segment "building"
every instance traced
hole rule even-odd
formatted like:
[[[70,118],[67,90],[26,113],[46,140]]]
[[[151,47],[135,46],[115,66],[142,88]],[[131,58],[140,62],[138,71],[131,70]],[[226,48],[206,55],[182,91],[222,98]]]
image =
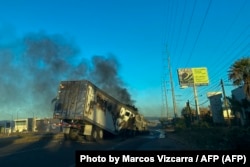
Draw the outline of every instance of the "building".
[[[241,87],[238,87],[234,89],[232,91],[231,90],[232,96],[234,96],[237,101],[241,101],[246,98],[246,95],[245,95],[243,86],[239,86]]]
[[[22,132],[23,130],[27,130],[27,119],[16,119],[18,120],[14,120],[14,132]]]
[[[8,134],[12,132],[14,128],[14,121],[8,120],[3,120],[1,121],[0,122],[0,133],[4,134]]]
[[[243,101],[247,99],[245,94],[244,91],[244,87],[242,86],[240,86],[236,88],[231,91],[232,95],[235,99],[236,100],[242,104],[241,111],[235,111],[238,116],[239,117],[240,117],[241,124],[244,125],[246,124],[246,121],[250,119],[250,107],[244,107],[243,102]],[[242,111],[244,112],[241,112]]]
[[[210,105],[210,109],[212,113],[213,122],[219,124],[224,123],[224,120],[222,112],[222,99],[221,101],[222,96],[222,92],[208,92],[207,95],[208,99],[209,97]]]
[[[0,133],[4,134],[8,133],[12,133],[12,132],[16,133],[21,132],[50,132],[57,133],[62,131],[62,124],[61,120],[57,119],[49,118],[26,118],[22,119],[16,119],[12,121],[8,120],[4,120],[0,121]]]
[[[207,95],[208,99],[209,97],[210,105],[210,109],[212,113],[213,122],[215,123],[222,124],[226,121],[224,120],[228,120],[228,118],[230,119],[234,117],[231,111],[231,109],[227,108],[223,105],[222,94],[222,92],[208,92]]]
[[[35,127],[36,129],[35,124],[35,119],[33,118],[27,118],[25,119],[18,119],[14,120],[14,132],[30,132],[34,131]]]

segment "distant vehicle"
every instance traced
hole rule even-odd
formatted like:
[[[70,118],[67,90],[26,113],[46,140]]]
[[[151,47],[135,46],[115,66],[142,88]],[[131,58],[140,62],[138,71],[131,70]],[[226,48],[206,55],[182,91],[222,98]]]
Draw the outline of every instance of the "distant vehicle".
[[[103,139],[106,134],[119,135],[124,135],[129,136],[144,133],[146,133],[148,130],[147,122],[142,115],[138,113],[137,109],[131,106],[122,103],[117,100],[87,80],[80,80],[78,81],[61,81],[60,84],[57,97],[55,102],[54,113],[54,118],[60,119],[63,124],[62,128],[64,133],[67,138],[76,139],[80,137],[83,137],[88,140],[96,140]]]

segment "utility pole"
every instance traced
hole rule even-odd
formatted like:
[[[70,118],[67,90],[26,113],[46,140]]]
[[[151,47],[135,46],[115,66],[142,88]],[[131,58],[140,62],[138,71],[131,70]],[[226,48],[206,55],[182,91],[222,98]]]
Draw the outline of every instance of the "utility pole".
[[[197,91],[195,83],[193,83],[194,96],[196,109],[197,121],[199,121],[199,117],[200,113],[198,99]]]
[[[224,87],[224,83],[222,79],[221,80],[221,84],[223,95],[224,106],[225,106],[227,112],[228,122],[230,126],[231,124],[231,122],[229,113],[228,109],[228,105],[227,101]]]
[[[177,112],[176,101],[175,97],[174,88],[172,76],[172,72],[170,64],[170,56],[168,52],[168,51],[167,49],[168,61],[168,66],[170,75],[170,79],[172,94],[173,104],[175,119],[177,116]]]
[[[167,82],[166,75],[167,69],[168,63],[167,65],[167,60],[166,56],[163,55],[162,59],[163,65],[163,70],[162,85],[162,97],[163,107],[162,114],[162,118],[165,117],[168,119],[169,115],[168,101],[167,90],[166,86]]]
[[[15,127],[16,125],[16,130],[19,131],[19,126],[17,122],[18,122],[18,110],[17,112],[16,124]]]
[[[165,100],[166,114],[167,119],[169,117],[168,108],[168,103],[167,94],[166,83],[165,82],[167,81],[163,80],[163,86],[164,98],[163,99]],[[163,115],[164,115],[164,114],[163,113]]]

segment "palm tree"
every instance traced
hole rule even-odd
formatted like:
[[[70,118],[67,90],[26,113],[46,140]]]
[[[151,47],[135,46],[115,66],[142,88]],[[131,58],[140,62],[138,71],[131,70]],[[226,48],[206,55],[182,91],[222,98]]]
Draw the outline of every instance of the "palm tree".
[[[229,80],[231,80],[233,81],[233,85],[239,86],[243,85],[244,87],[244,92],[247,98],[250,100],[250,57],[246,57],[248,58],[242,58],[234,63],[235,64],[232,64],[228,72]]]

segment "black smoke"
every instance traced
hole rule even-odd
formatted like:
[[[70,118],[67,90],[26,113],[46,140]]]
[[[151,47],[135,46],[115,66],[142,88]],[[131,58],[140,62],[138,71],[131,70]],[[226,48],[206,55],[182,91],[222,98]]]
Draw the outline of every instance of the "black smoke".
[[[113,54],[108,56],[109,57],[97,56],[92,57],[92,62],[93,68],[90,73],[91,79],[94,82],[104,90],[109,93],[114,97],[124,103],[132,105],[134,102],[131,98],[126,88],[121,86],[121,85],[125,85],[121,79],[118,74],[119,69],[119,64],[115,58]]]
[[[56,95],[58,86],[61,80],[78,80],[85,79],[89,80],[102,89],[122,102],[128,104],[133,105],[134,101],[132,100],[130,95],[118,73],[120,66],[114,55],[102,56],[92,56],[90,61],[86,58],[80,55],[80,50],[72,40],[67,39],[61,35],[49,35],[45,33],[31,33],[11,43],[7,44],[0,40],[0,68],[1,72],[0,77],[0,90],[1,94],[0,98],[1,110],[8,114],[20,112],[20,113],[29,113],[25,115],[36,114],[34,115],[42,116],[50,114],[52,110],[51,101]]]

